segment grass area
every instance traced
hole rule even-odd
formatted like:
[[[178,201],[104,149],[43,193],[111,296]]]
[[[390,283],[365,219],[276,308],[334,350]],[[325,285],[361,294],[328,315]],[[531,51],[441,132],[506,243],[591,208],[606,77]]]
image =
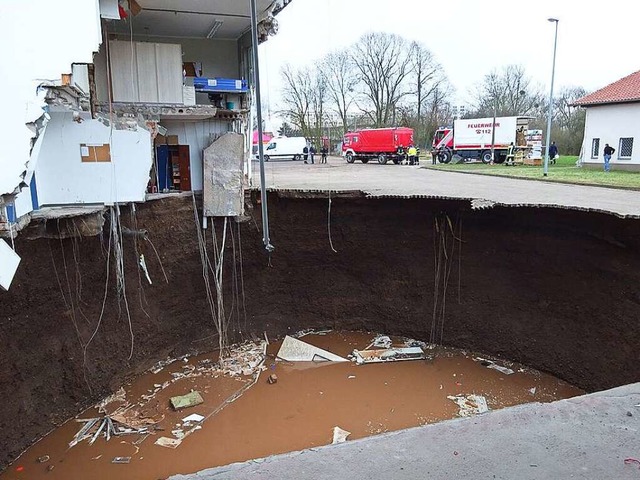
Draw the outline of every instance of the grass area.
[[[615,165],[612,165],[612,171],[607,173],[600,169],[589,168],[576,166],[577,156],[561,156],[555,165],[550,163],[548,177],[543,177],[542,166],[533,166],[519,165],[515,166],[493,165],[478,163],[456,164],[439,164],[435,166],[428,165],[422,168],[428,168],[456,172],[472,173],[517,178],[542,180],[569,183],[628,188],[640,190],[640,172],[615,171]]]

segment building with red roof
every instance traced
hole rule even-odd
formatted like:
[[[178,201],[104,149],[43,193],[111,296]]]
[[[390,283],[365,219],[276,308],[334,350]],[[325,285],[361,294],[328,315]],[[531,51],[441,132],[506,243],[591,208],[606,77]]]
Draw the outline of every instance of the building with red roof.
[[[582,165],[603,165],[603,149],[607,143],[616,150],[611,159],[612,168],[620,170],[640,170],[640,114],[640,70],[621,79],[576,101],[575,104],[586,108],[585,132],[581,157]]]

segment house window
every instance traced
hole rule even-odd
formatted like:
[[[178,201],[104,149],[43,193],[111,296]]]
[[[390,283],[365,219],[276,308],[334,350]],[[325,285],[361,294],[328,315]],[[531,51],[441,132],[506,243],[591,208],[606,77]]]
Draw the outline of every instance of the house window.
[[[591,158],[593,159],[598,158],[599,154],[599,150],[600,140],[599,138],[593,138],[592,141]]]
[[[618,158],[623,159],[629,159],[632,157],[633,145],[633,137],[629,137],[625,138],[620,138],[619,145],[618,154]]]

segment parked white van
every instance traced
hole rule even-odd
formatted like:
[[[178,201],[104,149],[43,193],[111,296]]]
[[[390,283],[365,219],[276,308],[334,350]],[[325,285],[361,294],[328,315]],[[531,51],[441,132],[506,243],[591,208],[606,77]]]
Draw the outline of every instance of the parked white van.
[[[285,159],[298,160],[302,159],[303,154],[303,150],[307,144],[305,137],[282,137],[280,138],[273,138],[264,150],[264,157],[265,161],[269,161],[271,159],[281,158]]]

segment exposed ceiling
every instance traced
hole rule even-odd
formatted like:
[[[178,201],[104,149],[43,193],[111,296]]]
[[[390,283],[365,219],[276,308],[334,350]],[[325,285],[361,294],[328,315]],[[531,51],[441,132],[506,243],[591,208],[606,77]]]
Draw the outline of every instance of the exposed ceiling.
[[[132,30],[134,34],[164,37],[206,38],[213,32],[212,39],[237,39],[250,28],[250,0],[136,0],[142,10],[137,16],[131,16],[126,20],[110,21],[108,30],[115,33],[128,34]],[[258,18],[262,19],[275,0],[257,0]]]

